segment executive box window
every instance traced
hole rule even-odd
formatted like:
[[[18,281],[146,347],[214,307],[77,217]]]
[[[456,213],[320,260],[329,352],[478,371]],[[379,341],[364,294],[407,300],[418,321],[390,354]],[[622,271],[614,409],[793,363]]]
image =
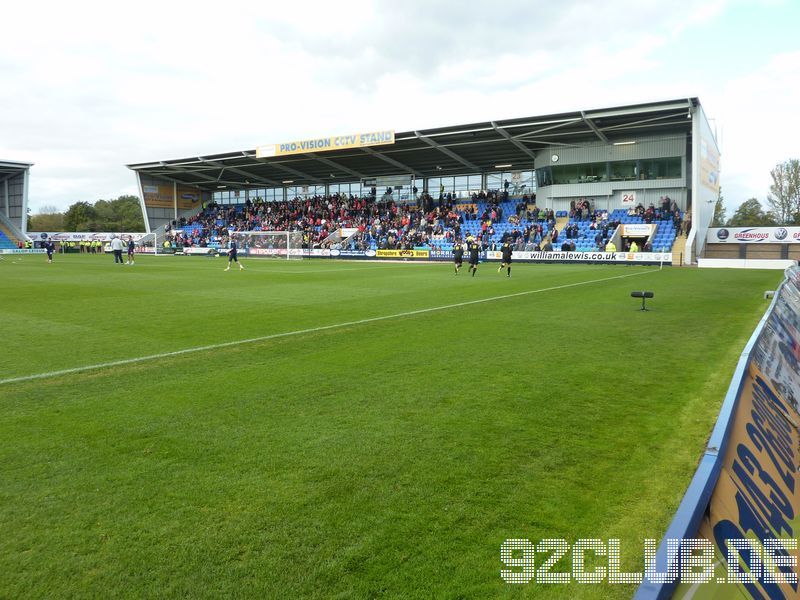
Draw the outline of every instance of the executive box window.
[[[557,165],[551,167],[553,184],[567,184],[590,183],[599,182],[608,180],[608,170],[607,163],[603,162],[601,163],[588,163],[569,165]]]
[[[543,187],[552,185],[553,181],[551,167],[547,167],[541,168],[536,170],[537,187]]]
[[[588,163],[581,165],[578,174],[579,182],[595,182],[608,181],[608,163],[604,162],[599,163]]]
[[[562,184],[590,183],[612,181],[625,181],[655,179],[680,179],[682,175],[682,157],[670,157],[669,158],[634,160],[548,166],[536,170],[536,179],[539,187]]]
[[[678,179],[682,177],[681,161],[681,157],[669,157],[671,158],[653,159],[649,159],[640,161],[640,167],[639,171],[641,179]]]
[[[616,161],[610,163],[610,177],[611,181],[625,181],[638,179],[638,166],[637,161]]]

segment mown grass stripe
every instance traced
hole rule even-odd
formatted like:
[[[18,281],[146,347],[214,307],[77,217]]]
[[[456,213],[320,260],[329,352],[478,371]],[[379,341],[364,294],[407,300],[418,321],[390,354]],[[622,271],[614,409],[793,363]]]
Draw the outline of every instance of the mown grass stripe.
[[[609,277],[578,282],[473,300],[404,312],[291,331],[207,345],[119,360],[10,378],[0,379],[0,385],[4,385],[51,378],[94,370],[98,370],[160,359],[266,341],[286,337],[296,336],[393,319],[412,316],[456,308],[563,289],[635,276],[657,271],[648,270]]]

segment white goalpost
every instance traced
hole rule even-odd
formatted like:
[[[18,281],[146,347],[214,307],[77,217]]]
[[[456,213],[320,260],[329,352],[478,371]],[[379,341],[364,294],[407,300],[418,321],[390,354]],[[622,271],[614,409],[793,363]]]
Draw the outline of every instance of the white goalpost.
[[[274,258],[287,260],[302,259],[304,254],[302,246],[303,240],[303,232],[299,231],[237,231],[229,233],[236,242],[241,256],[254,257]]]

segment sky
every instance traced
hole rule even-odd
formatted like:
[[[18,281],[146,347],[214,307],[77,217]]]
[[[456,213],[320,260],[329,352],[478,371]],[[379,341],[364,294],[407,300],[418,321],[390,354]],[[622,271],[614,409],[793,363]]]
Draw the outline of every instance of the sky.
[[[4,6],[0,61],[0,159],[33,162],[28,203],[33,214],[48,206],[64,211],[70,204],[138,193],[134,175],[126,164],[252,149],[263,144],[352,132],[388,129],[402,131],[698,96],[720,144],[722,190],[729,216],[743,201],[755,196],[764,204],[770,183],[769,171],[779,162],[800,156],[800,60],[800,2],[789,0],[664,0],[452,1],[419,0],[238,2],[33,2]]]

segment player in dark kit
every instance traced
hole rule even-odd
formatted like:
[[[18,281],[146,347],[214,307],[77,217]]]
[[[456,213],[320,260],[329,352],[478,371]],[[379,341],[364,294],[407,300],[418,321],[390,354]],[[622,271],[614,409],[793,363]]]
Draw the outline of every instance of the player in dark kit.
[[[460,242],[456,242],[453,249],[454,262],[455,266],[455,274],[458,274],[463,262],[464,249]]]
[[[472,276],[474,276],[477,270],[477,266],[479,261],[480,246],[477,241],[472,241],[469,247],[469,269],[472,273]]]
[[[501,247],[502,261],[498,271],[499,273],[505,266],[507,269],[507,277],[510,277],[512,257],[512,249],[510,244],[507,240]]]
[[[52,260],[55,249],[55,245],[52,240],[47,240],[44,245],[47,255],[47,259],[48,263],[52,263]]]
[[[126,265],[133,265],[134,263],[135,245],[132,236],[129,237],[127,244],[127,260]]]
[[[228,265],[225,271],[229,271],[231,266],[232,262],[236,262],[238,265],[240,270],[244,270],[243,266],[238,260],[238,256],[237,243],[231,238],[228,253]]]

